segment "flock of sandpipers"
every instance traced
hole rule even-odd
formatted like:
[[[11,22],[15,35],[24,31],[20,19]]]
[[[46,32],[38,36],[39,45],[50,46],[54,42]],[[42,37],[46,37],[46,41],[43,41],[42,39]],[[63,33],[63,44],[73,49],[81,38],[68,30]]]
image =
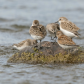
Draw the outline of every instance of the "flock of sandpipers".
[[[58,21],[54,23],[51,23],[47,24],[46,28],[42,25],[40,24],[38,20],[34,20],[31,27],[30,26],[29,32],[31,36],[33,39],[28,39],[21,42],[17,44],[14,44],[13,47],[19,50],[21,50],[26,47],[34,45],[37,46],[37,40],[40,40],[40,47],[38,48],[41,48],[41,40],[44,39],[47,34],[49,34],[51,36],[51,40],[54,40],[52,39],[57,38],[57,42],[61,48],[62,47],[64,49],[70,49],[76,47],[78,47],[78,45],[76,45],[76,43],[71,39],[74,37],[79,37],[80,34],[78,32],[79,28],[73,23],[70,21],[65,17],[60,17]]]

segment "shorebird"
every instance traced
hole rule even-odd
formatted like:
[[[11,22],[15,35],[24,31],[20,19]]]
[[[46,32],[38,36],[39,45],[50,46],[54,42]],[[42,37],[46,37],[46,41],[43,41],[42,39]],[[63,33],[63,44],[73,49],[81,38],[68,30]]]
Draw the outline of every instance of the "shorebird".
[[[60,23],[60,29],[63,33],[64,34],[69,37],[73,38],[74,37],[79,37],[80,34],[77,32],[79,29],[74,23],[70,22],[67,18],[63,17],[60,17],[58,21],[56,21]]]
[[[69,37],[65,35],[60,31],[58,31],[56,35],[57,37],[57,42],[61,48],[62,47],[64,49],[69,49],[74,48],[79,46],[78,44],[77,46],[75,42],[73,42],[72,38]]]
[[[52,41],[53,39],[56,38],[56,33],[59,29],[59,24],[55,23],[49,23],[48,25],[47,23],[46,29],[51,38]],[[55,37],[53,38],[51,37]]]
[[[45,27],[42,25],[40,25],[38,20],[34,20],[31,27],[30,28],[29,32],[32,38],[36,40],[40,40],[40,49],[41,47],[41,40],[44,39],[47,33]]]
[[[13,47],[19,50],[21,50],[25,48],[25,47],[32,46],[37,44],[37,41],[32,39],[27,39],[17,44],[14,44]]]

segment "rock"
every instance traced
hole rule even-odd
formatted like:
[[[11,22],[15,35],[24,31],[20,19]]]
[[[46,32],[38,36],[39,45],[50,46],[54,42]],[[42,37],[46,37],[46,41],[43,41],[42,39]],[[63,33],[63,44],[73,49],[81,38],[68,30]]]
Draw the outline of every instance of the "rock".
[[[41,43],[41,46],[42,46],[40,50],[39,47],[34,47],[35,46],[28,47],[23,49],[20,53],[27,52],[29,52],[34,53],[35,49],[39,51],[37,52],[43,52],[43,55],[47,56],[48,55],[54,55],[60,53],[64,54],[65,52],[65,50],[60,47],[56,41],[56,43],[52,42],[45,41]],[[40,43],[36,44],[39,46],[40,44]]]
[[[61,48],[57,43],[56,41],[56,43],[52,42],[45,41],[41,43],[42,48],[40,50],[38,47],[30,46],[32,47],[27,47],[20,51],[21,52],[16,53],[11,57],[9,58],[8,62],[17,63],[19,62],[24,63],[30,63],[34,64],[39,63],[43,64],[56,63],[73,63],[84,62],[83,59],[84,59],[84,55],[81,59],[80,55],[81,51],[83,53],[80,49],[80,51],[77,49],[78,50],[72,49],[72,53],[68,54],[67,55],[67,51]],[[39,46],[39,42],[37,45]]]

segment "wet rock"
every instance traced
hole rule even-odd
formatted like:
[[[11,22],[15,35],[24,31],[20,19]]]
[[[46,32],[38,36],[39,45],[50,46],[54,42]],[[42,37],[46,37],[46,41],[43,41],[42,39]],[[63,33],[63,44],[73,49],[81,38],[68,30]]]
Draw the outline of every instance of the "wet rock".
[[[83,51],[78,49],[77,50],[73,49],[72,48],[72,52],[69,54],[67,54],[67,51],[63,49],[56,43],[52,42],[45,41],[41,43],[41,47],[42,46],[40,50],[39,47],[40,44],[38,42],[38,45],[37,43],[38,47],[33,46],[27,47],[17,53],[16,53],[11,57],[9,58],[8,62],[18,63],[19,62],[26,63],[30,63],[34,64],[39,63],[43,64],[54,63],[73,63],[84,62],[83,59],[84,61],[84,56],[81,57],[80,54],[82,53],[83,56]]]
[[[55,42],[51,42],[45,41],[41,43],[41,47],[42,45],[41,50],[39,47],[40,43],[37,44],[38,47],[31,46],[31,47],[24,48],[20,53],[27,52],[29,52],[34,53],[35,51],[42,52],[44,53],[42,54],[46,56],[49,55],[54,55],[60,53],[64,54],[66,51],[59,46],[57,42],[53,43]]]

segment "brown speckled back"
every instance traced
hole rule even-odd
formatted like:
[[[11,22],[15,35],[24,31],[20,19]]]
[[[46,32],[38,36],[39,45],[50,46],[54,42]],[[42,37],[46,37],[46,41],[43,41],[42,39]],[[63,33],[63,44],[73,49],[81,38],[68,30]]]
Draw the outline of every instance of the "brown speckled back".
[[[60,27],[67,30],[72,32],[77,31],[80,29],[73,23],[69,21],[64,21],[66,22],[61,22]]]

